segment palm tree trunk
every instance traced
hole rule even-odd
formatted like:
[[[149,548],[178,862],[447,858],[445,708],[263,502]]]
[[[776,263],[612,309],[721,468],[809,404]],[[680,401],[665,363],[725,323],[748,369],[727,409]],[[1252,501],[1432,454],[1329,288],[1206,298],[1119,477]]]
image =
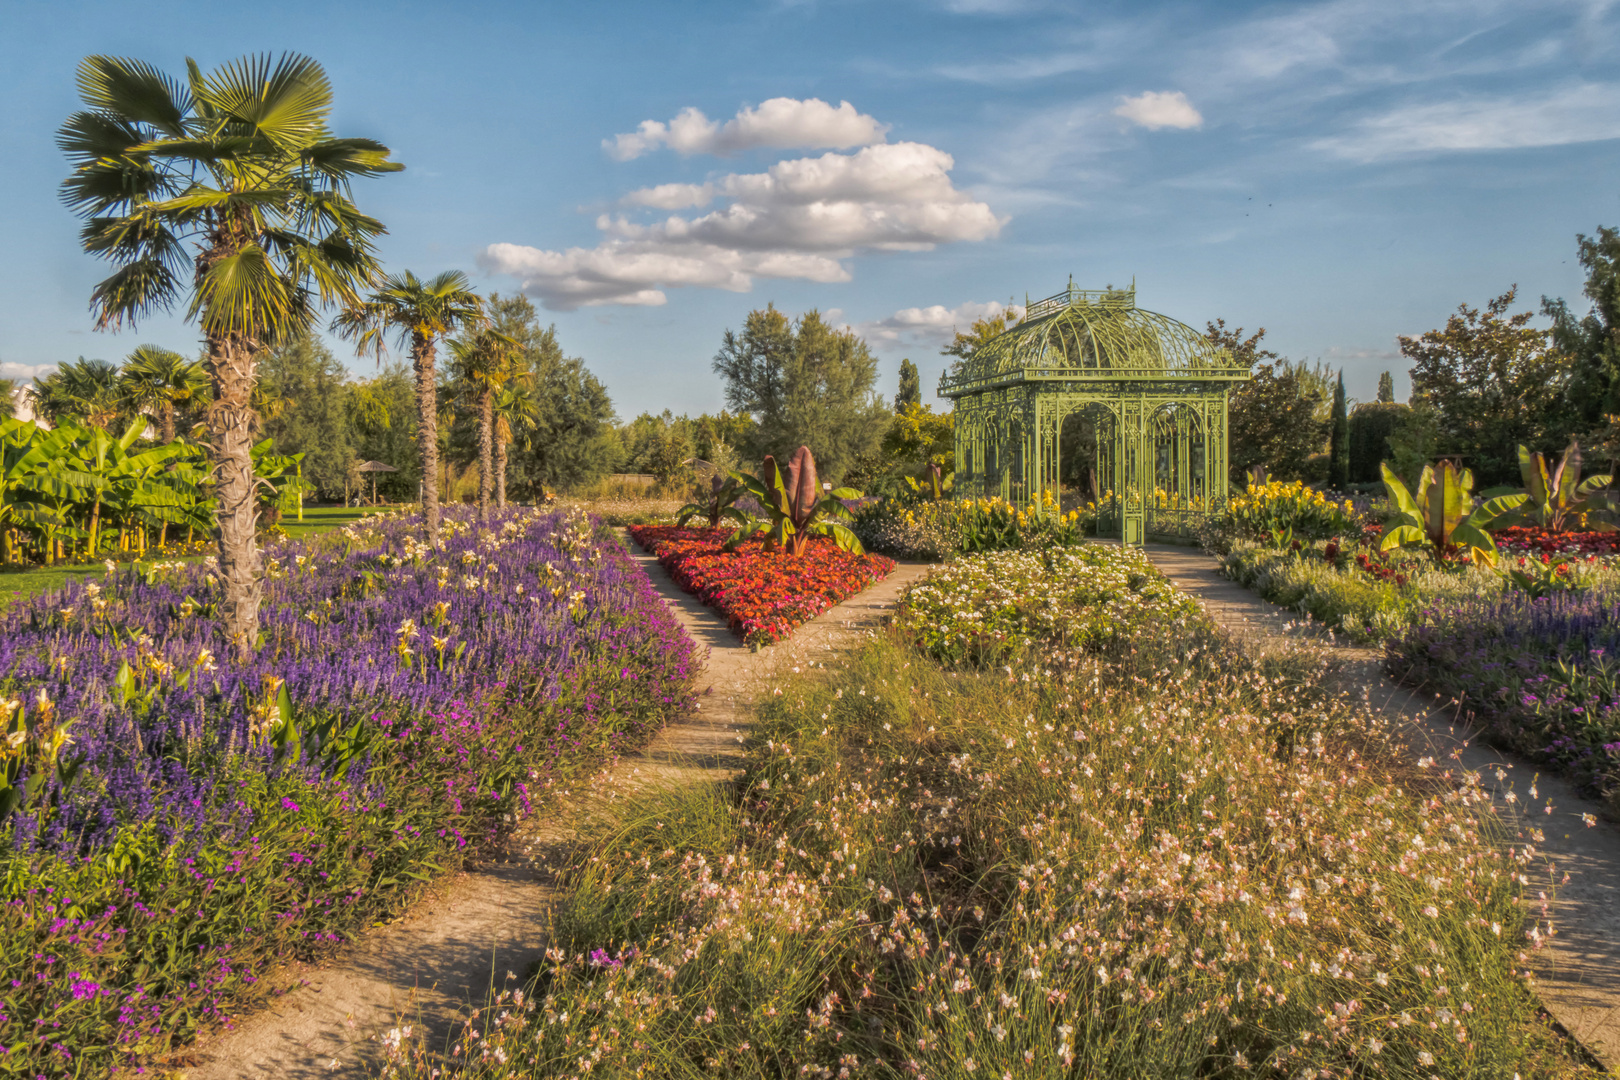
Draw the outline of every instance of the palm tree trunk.
[[[236,335],[209,335],[207,364],[216,397],[207,414],[210,437],[210,464],[216,491],[216,537],[219,549],[219,571],[225,590],[220,616],[229,646],[237,659],[246,660],[256,645],[259,629],[259,610],[262,599],[261,565],[256,536],[257,512],[256,481],[251,454],[253,422],[252,394],[255,377],[255,358],[251,342]]]
[[[433,341],[425,335],[418,333],[412,337],[412,352],[416,375],[419,413],[418,441],[422,475],[429,480],[422,485],[424,519],[428,538],[431,543],[437,544],[440,522],[439,492],[435,481],[438,473],[438,431]]]
[[[172,399],[165,398],[162,404],[162,415],[161,428],[164,445],[173,443],[175,438],[175,409]]]
[[[495,446],[496,505],[498,509],[503,510],[507,507],[506,490],[506,477],[508,457],[508,444],[503,440],[497,440]]]
[[[492,444],[493,392],[486,388],[480,393],[478,429],[479,449],[479,520],[481,524],[489,522],[493,475],[493,449]]]

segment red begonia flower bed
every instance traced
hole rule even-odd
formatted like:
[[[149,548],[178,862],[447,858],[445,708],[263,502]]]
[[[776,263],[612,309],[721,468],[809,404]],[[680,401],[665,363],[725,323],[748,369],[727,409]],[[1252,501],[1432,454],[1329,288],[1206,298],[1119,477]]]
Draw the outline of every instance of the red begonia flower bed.
[[[657,558],[679,586],[723,614],[732,630],[748,645],[768,644],[786,638],[795,627],[886,577],[896,565],[893,559],[873,554],[858,556],[839,549],[830,539],[812,539],[803,555],[792,557],[779,550],[766,551],[760,538],[748,540],[729,553],[721,548],[733,529],[650,525],[628,525],[628,535]]]
[[[1512,527],[1497,531],[1493,536],[1498,548],[1505,552],[1545,555],[1567,555],[1574,556],[1607,555],[1620,553],[1620,532],[1600,532],[1590,531],[1550,532],[1538,527]]]

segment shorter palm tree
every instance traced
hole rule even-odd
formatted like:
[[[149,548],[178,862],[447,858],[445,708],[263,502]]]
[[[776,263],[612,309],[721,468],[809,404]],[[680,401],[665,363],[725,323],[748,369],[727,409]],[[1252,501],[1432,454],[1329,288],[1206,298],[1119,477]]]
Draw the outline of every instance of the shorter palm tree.
[[[390,334],[397,337],[401,343],[408,342],[414,368],[418,401],[418,441],[423,488],[424,520],[429,540],[436,542],[440,517],[438,490],[433,480],[437,472],[438,456],[435,351],[438,340],[450,332],[474,330],[485,322],[481,298],[474,293],[464,272],[450,270],[423,282],[407,271],[384,279],[382,286],[359,304],[342,311],[333,322],[333,331],[356,343],[358,352],[380,356]]]
[[[80,358],[76,361],[60,365],[57,371],[43,378],[36,378],[33,387],[28,389],[36,415],[52,424],[75,422],[96,428],[108,428],[125,410],[125,402],[119,387],[118,367],[104,360]]]
[[[494,433],[496,506],[504,510],[507,504],[507,467],[510,446],[517,443],[527,444],[525,436],[535,431],[539,421],[539,400],[535,393],[533,373],[523,369],[498,394],[494,403],[495,429]]]
[[[207,398],[209,390],[208,377],[200,360],[188,360],[178,352],[150,345],[140,345],[130,354],[120,375],[119,384],[128,410],[136,413],[156,409],[162,443],[172,443],[176,436],[176,414],[178,410],[193,408]]]
[[[451,342],[455,374],[461,397],[473,407],[478,422],[479,474],[479,522],[488,523],[494,476],[494,401],[504,386],[522,371],[522,346],[513,338],[491,328],[485,328],[472,335]]]

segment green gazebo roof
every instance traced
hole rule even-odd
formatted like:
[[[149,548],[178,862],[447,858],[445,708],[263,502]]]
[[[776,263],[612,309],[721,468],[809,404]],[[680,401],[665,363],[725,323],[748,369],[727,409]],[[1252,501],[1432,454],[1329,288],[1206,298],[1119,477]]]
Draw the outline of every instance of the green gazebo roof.
[[[975,350],[970,358],[940,380],[939,395],[951,398],[1026,382],[1080,383],[1189,380],[1231,382],[1249,379],[1249,370],[1188,325],[1163,315],[1136,307],[1134,283],[1129,289],[1081,290],[1071,284],[1064,291],[1029,305],[1021,322]]]

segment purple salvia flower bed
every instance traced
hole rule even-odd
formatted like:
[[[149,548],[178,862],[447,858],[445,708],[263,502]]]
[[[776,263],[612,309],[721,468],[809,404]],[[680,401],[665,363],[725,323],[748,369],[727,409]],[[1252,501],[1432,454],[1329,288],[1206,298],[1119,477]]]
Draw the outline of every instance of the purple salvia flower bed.
[[[1620,791],[1620,597],[1603,588],[1537,598],[1512,590],[1496,598],[1452,602],[1426,611],[1408,631],[1386,643],[1386,666],[1393,676],[1405,682],[1458,700],[1491,740],[1570,775],[1588,794],[1614,802]]]
[[[648,735],[690,704],[698,650],[612,535],[577,513],[523,510],[501,515],[483,532],[452,516],[439,551],[421,545],[416,518],[377,518],[316,542],[268,548],[262,643],[249,663],[233,664],[210,612],[220,595],[206,565],[173,565],[71,586],[0,615],[0,689],[7,698],[49,697],[86,762],[76,783],[11,818],[0,926],[0,1047],[11,1047],[5,1064],[41,1073],[132,1069],[155,1063],[205,1025],[223,1022],[269,989],[263,976],[282,957],[317,953],[363,923],[407,903],[419,885],[509,830],[538,788]],[[282,724],[282,688],[294,722]]]

